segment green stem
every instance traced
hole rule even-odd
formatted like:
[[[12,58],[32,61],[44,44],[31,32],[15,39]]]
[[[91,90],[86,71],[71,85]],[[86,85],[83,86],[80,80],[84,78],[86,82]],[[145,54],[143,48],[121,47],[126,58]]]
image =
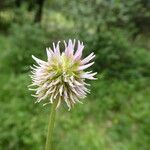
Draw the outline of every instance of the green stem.
[[[56,114],[56,110],[57,102],[56,99],[52,105],[51,111],[49,119],[49,122],[47,136],[46,141],[45,150],[52,150],[52,137],[54,126],[55,118]]]

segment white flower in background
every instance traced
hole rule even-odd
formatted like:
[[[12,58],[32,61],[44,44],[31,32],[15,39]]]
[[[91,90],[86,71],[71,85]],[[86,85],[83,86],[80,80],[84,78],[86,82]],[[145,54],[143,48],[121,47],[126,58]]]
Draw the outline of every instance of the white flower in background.
[[[94,75],[96,75],[96,73],[92,73],[92,71],[85,72],[84,70],[88,68],[94,64],[94,62],[89,62],[95,57],[94,53],[91,53],[90,55],[83,59],[81,58],[84,47],[83,42],[78,41],[77,44],[77,49],[75,52],[75,47],[76,41],[69,40],[67,44],[64,40],[65,50],[65,51],[61,53],[60,50],[59,45],[60,41],[55,45],[53,42],[53,51],[50,47],[46,49],[47,55],[47,61],[44,61],[39,59],[34,56],[31,57],[37,62],[38,66],[34,65],[31,67],[32,71],[32,73],[31,77],[33,82],[30,86],[34,86],[37,88],[35,89],[31,89],[30,87],[30,90],[34,90],[36,91],[34,96],[38,98],[36,102],[40,102],[45,100],[49,101],[43,105],[55,102],[53,101],[58,101],[56,109],[60,106],[61,102],[65,101],[70,110],[74,105],[76,102],[80,102],[79,99],[85,98],[87,93],[89,93],[89,89],[86,87],[90,84],[86,84],[85,79],[95,80]]]

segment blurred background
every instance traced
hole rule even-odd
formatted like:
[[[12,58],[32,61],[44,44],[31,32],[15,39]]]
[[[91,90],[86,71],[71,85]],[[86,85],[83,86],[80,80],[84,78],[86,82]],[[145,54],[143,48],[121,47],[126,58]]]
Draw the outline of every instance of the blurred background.
[[[92,82],[91,93],[84,101],[84,105],[78,104],[69,112],[64,104],[58,112],[53,142],[54,150],[150,150],[150,85],[150,50],[150,0],[76,0],[72,1],[68,0],[1,0],[0,3],[0,101],[0,150],[43,150],[44,148],[50,109],[50,105],[43,107],[42,104],[34,104],[35,100],[31,95],[27,87],[31,82],[29,75],[30,73],[30,67],[34,62],[31,57],[32,54],[40,58],[46,59],[45,48],[53,45],[51,43],[59,40],[78,39],[83,41],[86,46],[84,52],[84,56],[94,51],[96,54],[95,64],[93,69],[98,72],[98,80]]]

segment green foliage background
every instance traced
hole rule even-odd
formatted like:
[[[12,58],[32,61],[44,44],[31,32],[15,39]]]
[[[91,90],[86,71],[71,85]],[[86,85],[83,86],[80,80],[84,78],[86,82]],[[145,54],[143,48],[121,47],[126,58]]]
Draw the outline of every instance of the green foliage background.
[[[84,56],[94,51],[96,55],[95,63],[93,70],[98,72],[98,80],[91,82],[91,93],[84,101],[83,105],[77,104],[75,108],[68,112],[64,103],[58,112],[53,142],[54,150],[114,150],[149,150],[150,144],[150,132],[149,128],[150,122],[150,88],[149,84],[150,70],[149,34],[150,16],[149,8],[150,4],[148,0],[136,0],[130,1],[110,0],[106,1],[102,0],[80,0],[73,1],[65,0],[45,1],[43,9],[42,19],[40,23],[34,23],[35,12],[37,9],[36,1],[23,1],[20,7],[16,7],[15,0],[5,0],[0,3],[0,83],[1,87],[0,92],[0,150],[40,150],[44,149],[50,106],[43,107],[41,104],[34,104],[35,99],[31,97],[31,93],[27,87],[31,82],[30,75],[30,67],[34,62],[31,57],[32,54],[42,59],[46,59],[45,47],[51,47],[53,42],[57,42],[58,40],[79,39],[86,45],[84,53]],[[29,10],[29,4],[32,9]]]

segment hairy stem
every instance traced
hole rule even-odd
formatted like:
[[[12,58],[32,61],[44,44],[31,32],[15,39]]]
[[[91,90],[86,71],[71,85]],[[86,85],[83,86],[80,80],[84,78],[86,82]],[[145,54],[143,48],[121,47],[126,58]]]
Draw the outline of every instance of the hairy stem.
[[[53,104],[52,105],[51,112],[50,113],[49,122],[47,136],[46,141],[45,150],[52,150],[52,135],[53,133],[55,120],[56,112],[57,101],[55,100]]]

